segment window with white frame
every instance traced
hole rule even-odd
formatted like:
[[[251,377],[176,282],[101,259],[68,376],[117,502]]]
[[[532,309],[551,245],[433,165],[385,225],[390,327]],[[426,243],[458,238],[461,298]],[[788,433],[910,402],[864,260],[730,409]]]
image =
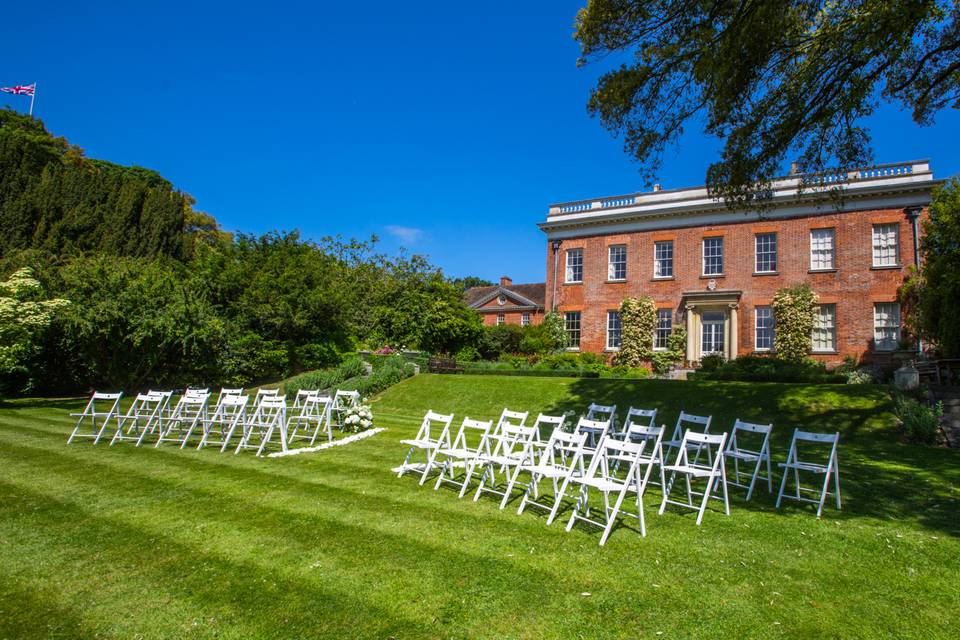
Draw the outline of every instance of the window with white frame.
[[[723,237],[703,238],[703,275],[723,275]]]
[[[757,306],[755,309],[755,349],[758,351],[768,351],[773,348],[774,340],[774,319],[772,307],[768,306]]]
[[[505,324],[505,314],[503,313],[498,313],[497,316],[496,324],[499,326]]]
[[[565,325],[565,329],[567,333],[568,343],[568,347],[573,348],[579,348],[580,344],[581,326],[581,312],[575,311],[573,312],[566,312],[564,315]]]
[[[674,248],[672,239],[665,241],[659,241],[654,243],[654,278],[673,278],[673,264]]]
[[[835,268],[835,230],[831,228],[825,228],[823,229],[813,229],[810,233],[810,270],[830,270]]]
[[[666,350],[669,345],[669,338],[672,333],[672,327],[673,315],[671,309],[658,309],[657,314],[657,321],[654,338],[654,350]]]
[[[897,347],[900,337],[901,328],[900,309],[899,303],[894,302],[890,303],[878,303],[874,305],[874,342],[876,350],[886,351],[893,350]]]
[[[619,349],[621,345],[621,321],[619,311],[613,310],[607,311],[607,332],[606,349]]]
[[[773,273],[777,271],[777,233],[762,233],[755,236],[755,271],[758,273]]]
[[[521,326],[529,326],[530,324],[530,313],[528,312],[524,312],[521,317]]]
[[[873,267],[891,266],[898,265],[898,224],[895,223],[873,225],[872,236]]]
[[[627,249],[625,245],[611,245],[608,250],[608,280],[613,281],[622,281],[627,279]]]
[[[571,249],[566,252],[566,283],[581,283],[583,278],[583,249]]]
[[[811,338],[811,347],[813,352],[833,352],[836,348],[836,304],[822,304],[818,306],[814,321]]]

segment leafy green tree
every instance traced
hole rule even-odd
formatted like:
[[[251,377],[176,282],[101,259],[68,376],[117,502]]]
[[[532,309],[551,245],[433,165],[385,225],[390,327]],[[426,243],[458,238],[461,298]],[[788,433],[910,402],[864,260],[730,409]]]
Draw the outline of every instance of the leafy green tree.
[[[775,293],[772,303],[775,324],[774,349],[778,358],[790,362],[802,362],[811,351],[811,335],[815,320],[818,298],[807,283],[788,288],[781,288]]]
[[[653,300],[647,296],[624,299],[620,308],[621,330],[621,346],[616,358],[617,364],[635,368],[640,367],[643,363],[651,361],[653,354],[653,338],[656,325],[656,306]]]
[[[452,284],[465,291],[470,288],[486,286],[493,286],[494,282],[475,276],[468,276],[460,278],[456,278],[452,280]]]
[[[7,385],[16,380],[20,380],[20,387],[28,374],[27,363],[37,348],[40,335],[52,322],[57,312],[67,306],[68,302],[62,299],[43,299],[44,293],[40,282],[34,278],[32,270],[28,268],[20,268],[0,284],[0,379]],[[27,379],[27,386],[34,386]]]
[[[581,46],[580,64],[600,60],[627,60],[601,76],[587,107],[612,132],[623,136],[626,150],[641,163],[643,176],[651,182],[662,162],[663,153],[691,124],[724,141],[721,158],[708,169],[707,185],[734,204],[750,201],[781,168],[785,160],[798,159],[801,171],[859,166],[870,162],[870,134],[861,122],[885,99],[910,109],[917,124],[930,125],[939,109],[958,106],[960,95],[960,6],[953,0],[766,0],[748,2],[724,0],[590,0],[577,16],[575,35]]]
[[[938,344],[944,356],[950,358],[960,358],[960,180],[953,178],[935,190],[921,240],[922,262],[918,307],[919,317],[915,319],[922,337]]]

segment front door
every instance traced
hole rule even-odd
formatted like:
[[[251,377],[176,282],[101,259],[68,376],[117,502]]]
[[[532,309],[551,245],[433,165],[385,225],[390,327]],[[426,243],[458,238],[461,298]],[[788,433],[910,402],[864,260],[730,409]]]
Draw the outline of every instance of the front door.
[[[705,312],[701,314],[701,356],[716,354],[724,355],[725,315],[723,312]]]

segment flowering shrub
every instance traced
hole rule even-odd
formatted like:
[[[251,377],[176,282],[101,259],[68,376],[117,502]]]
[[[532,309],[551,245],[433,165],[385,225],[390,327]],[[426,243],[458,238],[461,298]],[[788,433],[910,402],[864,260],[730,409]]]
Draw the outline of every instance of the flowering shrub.
[[[366,402],[365,398],[361,403],[356,406],[348,408],[345,412],[342,431],[350,433],[357,433],[371,428],[373,424],[373,416],[371,407]]]
[[[775,293],[772,303],[775,323],[774,348],[778,358],[786,361],[799,363],[805,359],[811,348],[811,336],[816,314],[818,299],[806,283],[790,288],[781,288]]]
[[[375,354],[380,355],[389,355],[395,353],[395,350],[388,345],[385,345],[374,352]]]
[[[621,346],[616,358],[617,364],[635,368],[640,367],[642,363],[651,361],[653,353],[653,336],[657,321],[657,312],[655,302],[648,296],[624,299],[620,307],[621,329]]]

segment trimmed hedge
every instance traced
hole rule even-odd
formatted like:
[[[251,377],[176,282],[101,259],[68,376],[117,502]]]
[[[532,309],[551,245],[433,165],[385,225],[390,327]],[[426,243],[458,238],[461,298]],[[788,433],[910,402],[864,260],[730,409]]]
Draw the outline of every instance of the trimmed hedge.
[[[596,371],[586,370],[536,369],[520,369],[508,368],[498,369],[490,368],[476,368],[466,367],[463,373],[471,375],[492,375],[526,377],[563,377],[586,378],[600,378],[600,373]]]
[[[743,356],[734,360],[716,364],[712,361],[709,368],[687,374],[689,380],[734,381],[757,382],[820,383],[842,384],[847,382],[847,375],[828,371],[823,363],[811,360],[796,362],[790,362],[771,357],[755,356]]]

